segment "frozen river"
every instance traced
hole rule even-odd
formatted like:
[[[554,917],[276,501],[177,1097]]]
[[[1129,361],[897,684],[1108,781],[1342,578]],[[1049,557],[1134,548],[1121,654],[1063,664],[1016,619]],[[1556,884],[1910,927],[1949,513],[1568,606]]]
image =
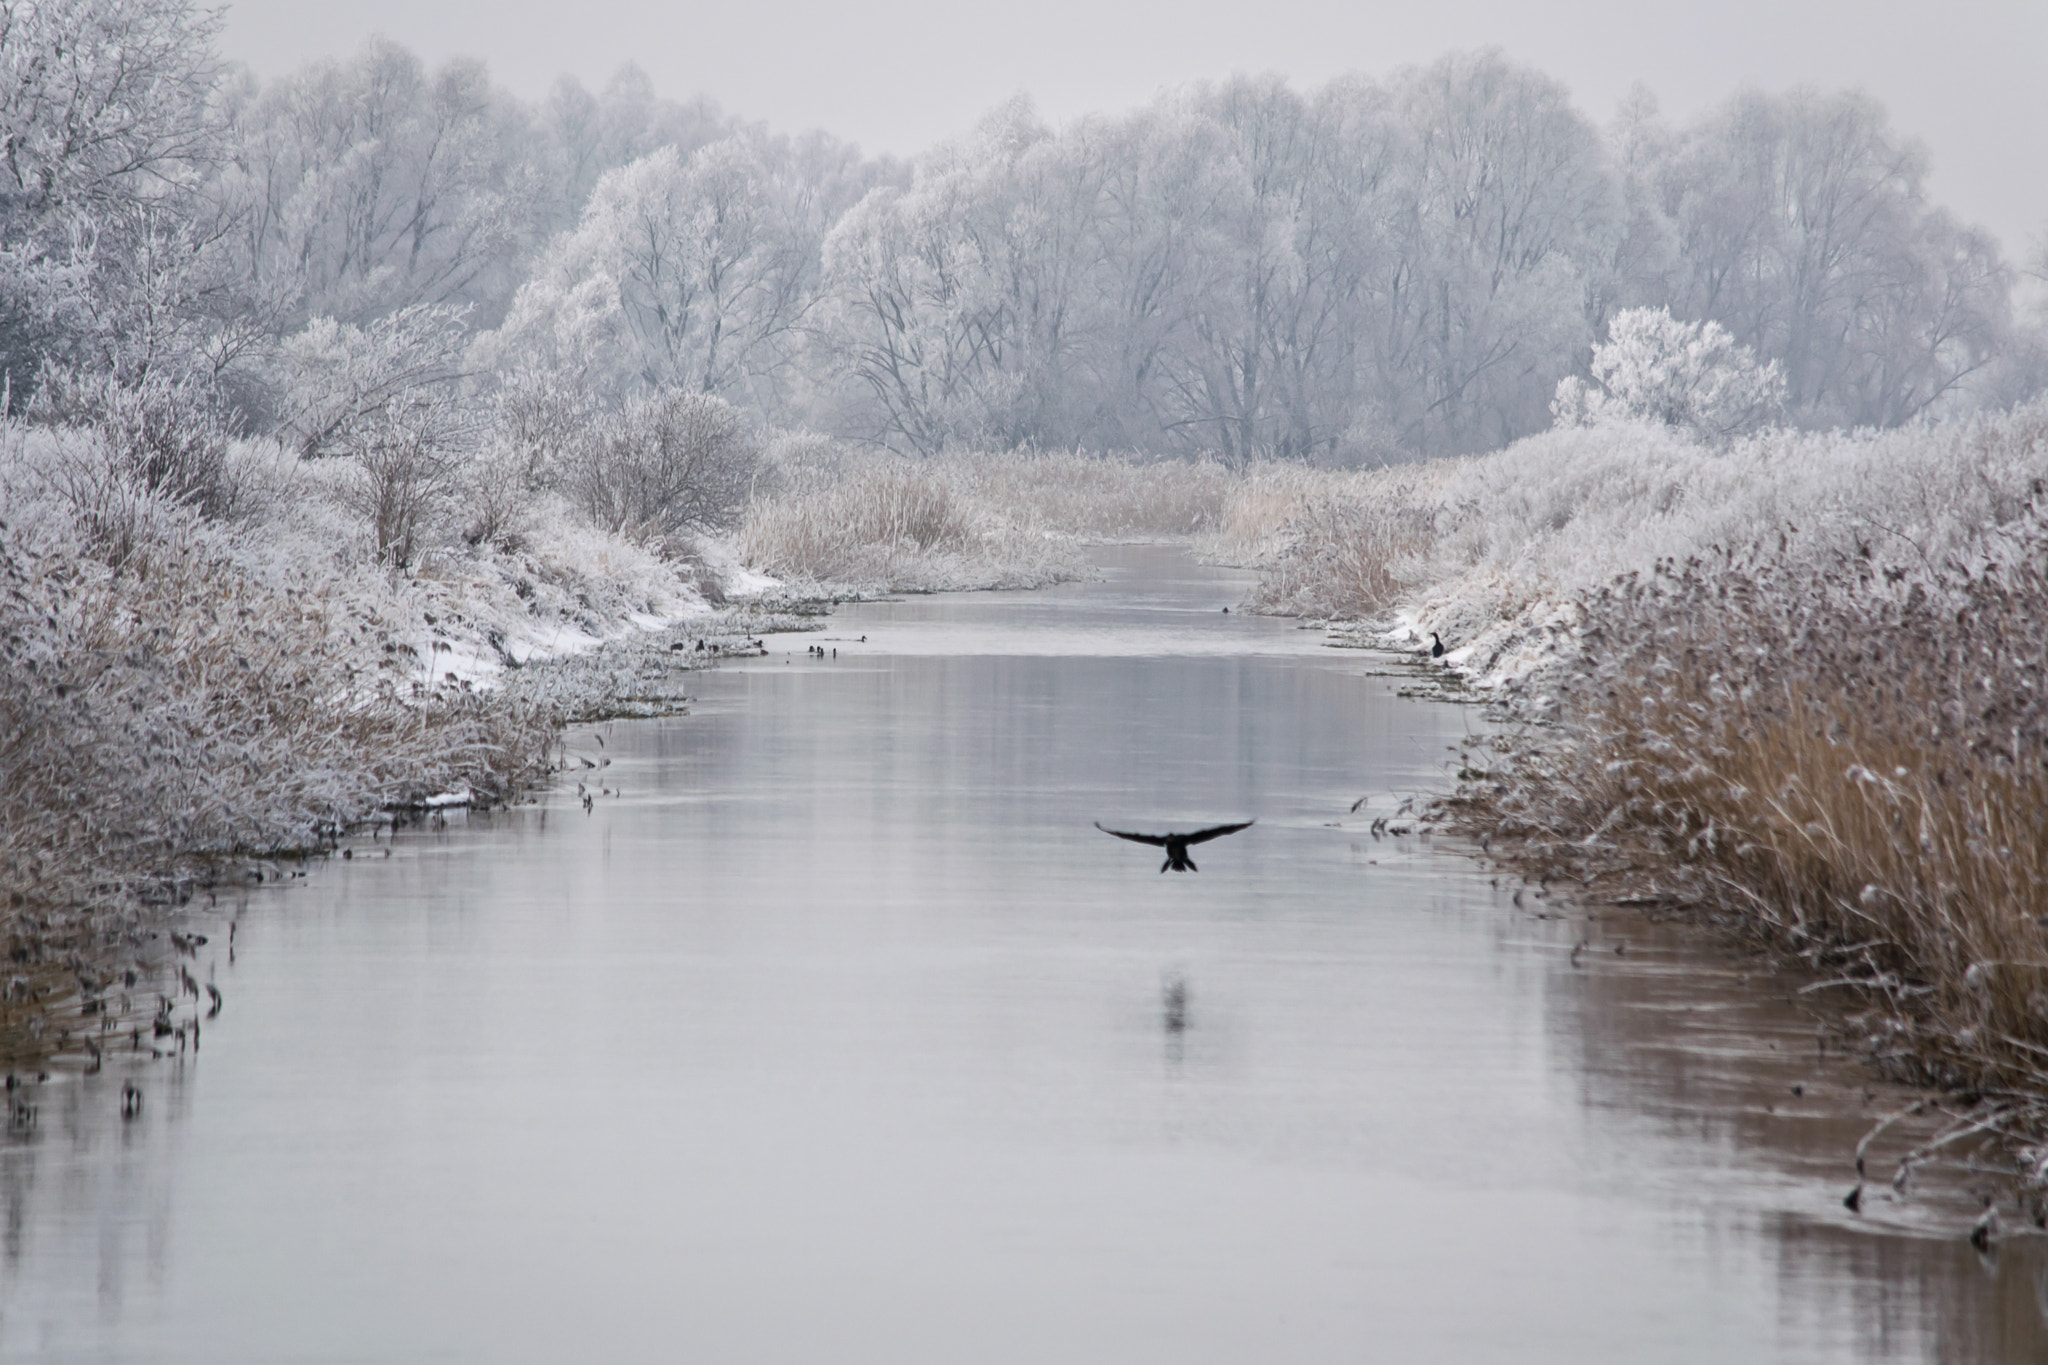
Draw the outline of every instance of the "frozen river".
[[[2037,1242],[1982,1260],[1965,1242],[1967,1192],[1938,1190],[1859,1220],[1842,1207],[1854,1141],[1894,1097],[1819,1055],[1788,983],[1624,917],[1541,919],[1463,853],[1366,832],[1400,795],[1437,784],[1472,711],[1399,697],[1382,658],[1325,648],[1318,633],[1231,612],[1248,579],[1153,548],[1103,551],[1108,579],[1040,593],[945,596],[843,608],[818,636],[770,637],[771,657],[703,675],[693,716],[572,731],[569,753],[612,760],[590,814],[569,787],[532,806],[403,833],[241,901],[233,965],[217,932],[196,966],[226,993],[198,1056],[48,1084],[37,1126],[0,1146],[0,1360],[156,1362],[1259,1362],[2038,1361],[2048,1353]],[[1194,849],[1199,875],[1159,875],[1160,854],[1093,830],[1258,817],[1254,829]],[[1161,991],[1174,978],[1188,987],[1186,1030],[1164,1027]],[[123,1123],[118,1091],[131,1074],[146,1090],[142,1117]]]

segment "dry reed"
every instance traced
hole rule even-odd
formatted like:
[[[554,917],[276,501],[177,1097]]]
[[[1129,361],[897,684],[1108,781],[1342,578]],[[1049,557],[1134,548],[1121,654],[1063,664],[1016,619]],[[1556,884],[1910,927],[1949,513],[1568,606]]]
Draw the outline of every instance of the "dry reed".
[[[1849,1009],[1840,1022],[1872,1057],[1910,1078],[1952,1089],[1978,1104],[1966,1126],[2028,1140],[2048,1122],[2048,523],[2035,508],[1992,538],[2004,551],[1994,560],[1911,576],[1855,552],[1808,564],[1766,554],[1666,563],[1583,598],[1576,655],[1514,694],[1548,723],[1506,735],[1493,762],[1471,759],[1447,816],[1534,872],[1574,879],[1619,898],[1686,907],[1804,957],[1825,975],[1809,989],[1837,994]]]
[[[1219,465],[1066,454],[996,456],[960,452],[922,461],[834,452],[829,459],[807,448],[805,467],[789,472],[781,485],[752,503],[740,532],[747,563],[793,582],[855,590],[910,590],[1042,586],[1087,572],[1075,542],[1181,536],[1208,529],[1227,497],[1234,478]]]

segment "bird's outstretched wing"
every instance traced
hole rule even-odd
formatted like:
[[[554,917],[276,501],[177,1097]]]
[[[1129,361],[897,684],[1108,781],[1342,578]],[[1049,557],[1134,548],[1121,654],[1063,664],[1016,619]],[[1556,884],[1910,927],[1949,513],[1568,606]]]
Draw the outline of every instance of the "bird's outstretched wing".
[[[1181,837],[1186,844],[1195,844],[1240,831],[1253,825],[1256,820],[1207,828]]]
[[[1155,846],[1165,846],[1167,840],[1165,836],[1145,834],[1113,830],[1103,826],[1099,822],[1095,822],[1095,827],[1102,831],[1127,840]]]

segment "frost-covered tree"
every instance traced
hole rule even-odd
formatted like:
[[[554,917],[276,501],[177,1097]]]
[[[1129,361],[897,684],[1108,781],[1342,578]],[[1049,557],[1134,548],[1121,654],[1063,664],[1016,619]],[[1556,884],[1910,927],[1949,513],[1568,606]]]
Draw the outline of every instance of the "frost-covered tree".
[[[1083,373],[1087,381],[1075,417],[1081,439],[1104,448],[1156,448],[1175,442],[1200,449],[1206,435],[1182,420],[1169,398],[1175,382],[1171,372],[1195,342],[1197,322],[1215,307],[1232,273],[1232,255],[1223,230],[1231,209],[1247,192],[1226,128],[1185,101],[1163,101],[1126,118],[1091,121],[1067,136],[1100,170],[1089,289],[1092,339]]]
[[[469,339],[460,310],[445,305],[417,304],[359,326],[322,316],[282,343],[279,367],[282,376],[279,433],[304,456],[356,455],[380,443],[448,445],[466,420],[454,390]]]
[[[699,102],[666,101],[630,66],[595,94],[569,79],[532,105],[494,89],[481,65],[456,60],[434,71],[389,41],[270,82],[217,67],[214,17],[183,0],[0,0],[0,359],[17,409],[41,386],[48,420],[97,421],[84,405],[147,386],[152,414],[178,405],[320,450],[386,407],[370,394],[419,359],[437,392],[467,369],[521,432],[563,431],[669,390],[719,395],[753,416],[925,452],[951,445],[1072,446],[1351,462],[1489,449],[1535,430],[1594,338],[1671,357],[1722,346],[1721,332],[1652,337],[1632,309],[1712,323],[1782,377],[1788,422],[1880,425],[2032,391],[2048,348],[2009,318],[2011,278],[1990,240],[1926,202],[1924,158],[1863,95],[1748,94],[1686,128],[1666,125],[1646,92],[1633,92],[1603,136],[1548,77],[1486,51],[1309,90],[1247,77],[1168,93],[1141,110],[1050,128],[1020,98],[910,166],[870,159],[824,135],[778,139]],[[1647,398],[1659,385],[1581,370],[1570,413],[1619,402],[1716,432],[1749,422],[1733,397]],[[1699,374],[1724,374],[1725,346]]]
[[[237,310],[219,306],[221,271],[215,266],[221,216],[209,195],[212,171],[223,151],[222,125],[212,102],[220,67],[212,45],[220,19],[184,0],[0,0],[0,366],[17,405],[30,395],[44,364],[117,372],[133,381],[154,370],[204,369],[211,325]]]
[[[218,122],[209,106],[219,68],[211,45],[220,17],[180,0],[0,0],[0,179],[9,226],[21,226],[54,211],[79,211],[160,200],[217,150]]]
[[[772,174],[745,138],[728,138],[685,157],[669,146],[602,176],[576,228],[555,241],[486,350],[500,366],[561,376],[615,402],[634,392],[673,388],[753,399],[772,397],[774,377],[791,361],[797,327],[814,296],[817,243],[798,194]]]
[[[1272,79],[1242,80],[1194,94],[1192,113],[1214,123],[1224,155],[1211,175],[1205,211],[1211,269],[1183,277],[1197,288],[1181,304],[1183,342],[1162,359],[1161,415],[1188,445],[1216,450],[1228,461],[1324,454],[1343,442],[1375,388],[1363,346],[1373,292],[1394,258],[1402,143],[1383,94],[1362,82],[1340,83],[1309,99]]]
[[[1686,322],[1674,319],[1667,309],[1624,309],[1611,319],[1608,340],[1592,348],[1590,384],[1573,375],[1559,382],[1551,408],[1559,426],[1588,425],[1610,419],[1648,420],[1685,430],[1705,440],[1718,441],[1755,430],[1774,420],[1782,412],[1785,384],[1777,361],[1760,362],[1752,349],[1736,343],[1728,330],[1711,321]]]
[[[1049,136],[1024,104],[1012,102],[983,122],[974,137],[927,160],[908,191],[888,185],[870,192],[836,223],[822,250],[828,306],[823,317],[825,344],[841,378],[866,400],[865,436],[928,454],[960,441],[1017,444],[1035,435],[1019,417],[1045,379],[1063,339],[1069,297],[1059,245],[1076,245],[1058,214],[1034,214],[1023,200],[1046,183],[1027,165]]]
[[[1783,365],[1789,414],[1806,425],[1896,425],[1955,398],[1998,352],[2007,330],[2010,279],[1988,234],[1962,226],[1925,200],[1925,152],[1891,132],[1881,106],[1863,94],[1799,90],[1780,96],[1749,92],[1676,138],[1658,176],[1665,211],[1676,230],[1678,263],[1668,303],[1683,315],[1718,320],[1741,342]]]
[[[1590,338],[1589,278],[1620,232],[1623,205],[1610,157],[1597,132],[1572,106],[1562,84],[1489,53],[1455,56],[1396,78],[1396,97],[1415,149],[1416,211],[1403,254],[1403,269],[1387,300],[1388,358],[1406,446],[1427,453],[1488,449],[1541,426],[1555,384]]]
[[[538,107],[536,118],[545,141],[546,189],[553,201],[557,228],[573,227],[600,178],[606,173],[669,146],[685,159],[700,148],[735,134],[740,129],[712,100],[701,98],[682,102],[659,99],[646,73],[630,63],[618,70],[595,96],[571,75],[561,78]]]
[[[420,303],[470,304],[487,318],[502,310],[523,272],[524,258],[550,215],[530,120],[524,108],[492,88],[482,64],[457,60],[429,73],[416,56],[388,40],[376,39],[349,60],[326,60],[263,87],[241,90],[235,103],[236,161],[249,203],[243,229],[252,281],[291,305],[294,324],[325,315],[356,324]]]

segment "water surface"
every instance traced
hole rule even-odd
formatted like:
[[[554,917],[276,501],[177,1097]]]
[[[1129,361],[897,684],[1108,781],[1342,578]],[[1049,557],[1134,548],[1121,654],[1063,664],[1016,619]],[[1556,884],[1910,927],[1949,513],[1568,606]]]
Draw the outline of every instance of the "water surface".
[[[589,815],[568,787],[534,806],[402,833],[236,905],[238,957],[200,960],[227,996],[198,1056],[49,1082],[37,1127],[0,1147],[0,1359],[99,1361],[434,1361],[979,1362],[2039,1360],[2048,1352],[2032,1243],[1981,1260],[1961,1239],[1966,1195],[1936,1192],[1858,1220],[1841,1207],[1853,1142],[1892,1095],[1815,1051],[1812,1019],[1738,958],[1624,918],[1540,920],[1463,853],[1367,833],[1401,794],[1436,784],[1472,713],[1400,697],[1380,658],[1325,648],[1318,633],[1231,612],[1247,580],[1155,548],[1105,551],[1108,579],[1045,592],[922,598],[842,609],[818,636],[770,638],[771,657],[704,675],[693,716],[573,731],[567,752],[608,762]],[[1258,817],[1253,830],[1196,848],[1199,875],[1159,875],[1160,855],[1091,828]],[[1161,988],[1179,977],[1191,993],[1185,1032],[1162,1026]],[[118,1090],[134,1074],[148,1091],[141,1120],[120,1121]]]

